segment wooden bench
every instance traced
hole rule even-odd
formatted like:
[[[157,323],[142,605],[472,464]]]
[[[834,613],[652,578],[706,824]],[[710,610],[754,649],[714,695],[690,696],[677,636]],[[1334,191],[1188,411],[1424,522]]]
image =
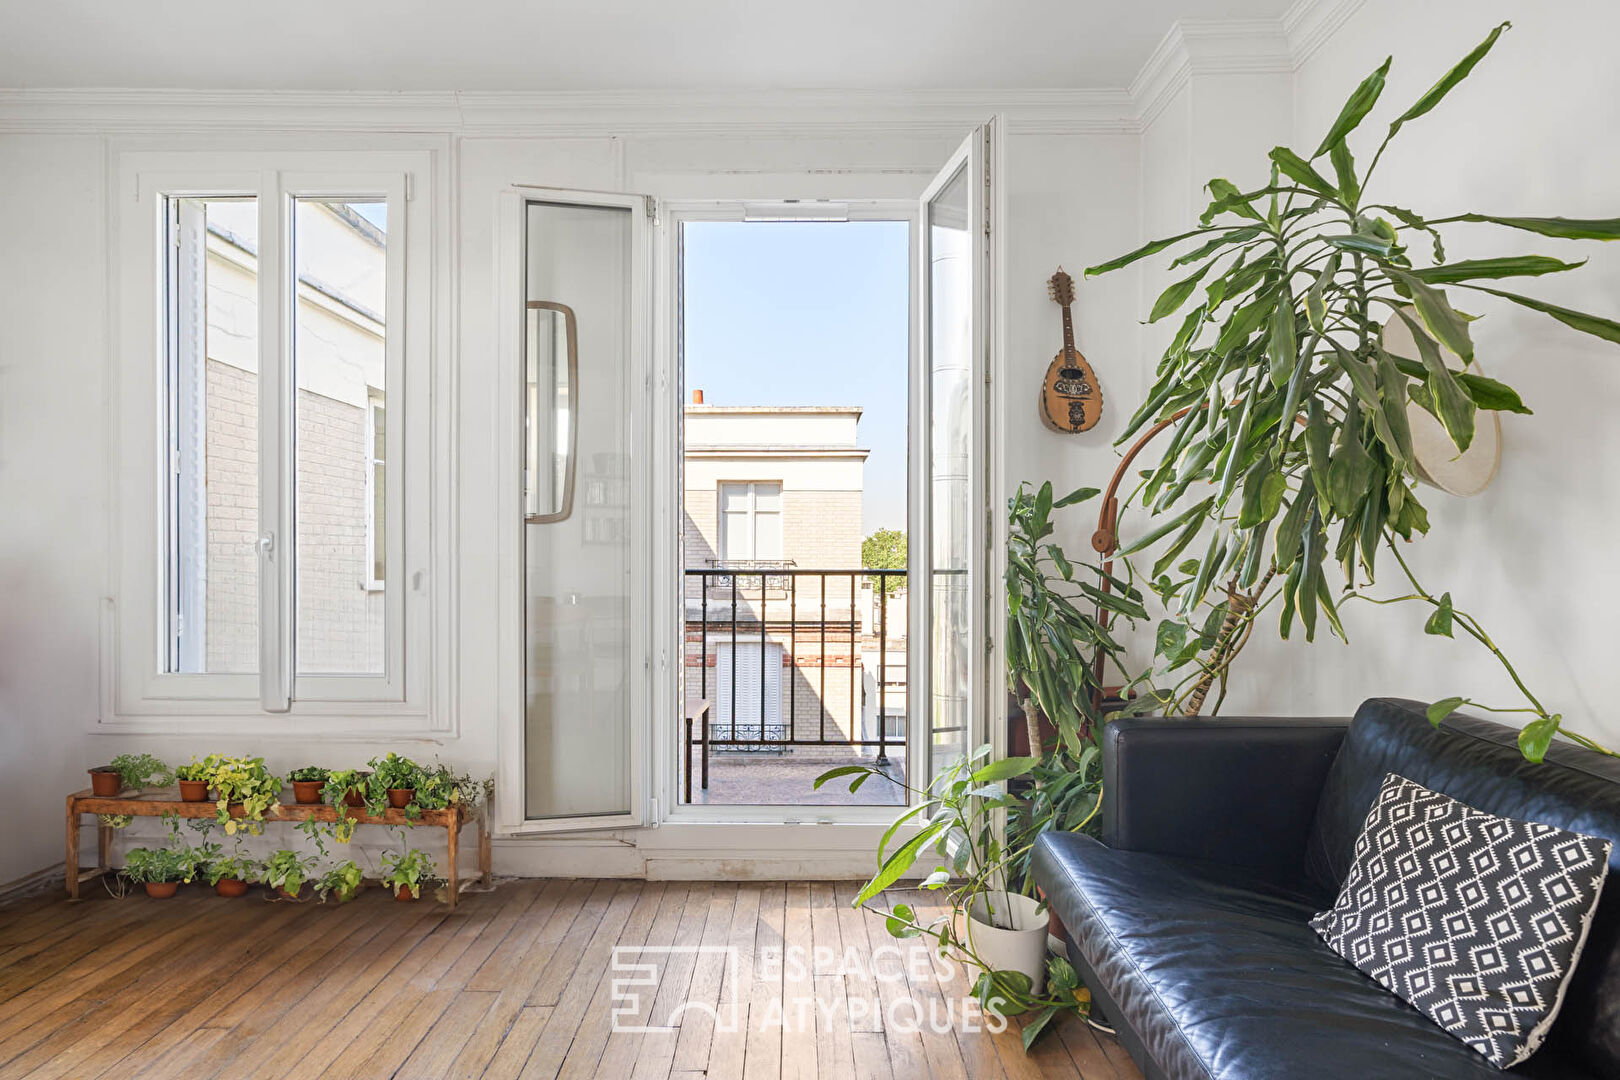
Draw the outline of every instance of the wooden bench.
[[[176,788],[98,797],[87,789],[68,795],[66,802],[66,885],[69,898],[78,900],[80,883],[114,871],[108,864],[114,827],[102,823],[98,829],[98,863],[93,869],[83,870],[79,865],[81,814],[161,817],[171,813],[183,819],[215,818],[216,802],[181,802]],[[471,820],[476,824],[479,879],[486,886],[491,880],[491,853],[485,813],[482,809],[470,813],[459,804],[446,809],[423,810],[412,820],[404,810],[389,809],[379,816],[367,815],[362,809],[321,804],[280,803],[265,814],[265,823],[298,823],[310,819],[336,823],[340,808],[356,824],[444,828],[447,835],[446,873],[448,905],[455,908],[461,885],[457,868],[460,829]],[[230,807],[231,817],[243,818],[241,806]]]

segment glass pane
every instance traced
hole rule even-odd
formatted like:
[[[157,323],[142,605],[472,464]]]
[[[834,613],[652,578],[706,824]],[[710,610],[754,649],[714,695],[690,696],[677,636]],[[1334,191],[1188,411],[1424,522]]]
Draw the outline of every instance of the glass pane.
[[[294,338],[295,399],[296,669],[299,674],[384,674],[386,650],[385,611],[387,491],[377,447],[386,441],[380,406],[386,399],[386,275],[388,222],[386,200],[335,200],[304,198],[295,200],[293,243],[296,286]]]
[[[968,169],[961,169],[928,207],[929,281],[927,324],[929,337],[931,522],[931,672],[930,763],[935,774],[965,752],[970,719],[972,626],[970,588],[972,487],[970,469],[973,431],[971,404],[973,279]]]
[[[783,559],[783,541],[781,515],[776,512],[761,512],[755,515],[755,533],[754,558],[758,560],[777,561]]]
[[[167,423],[172,462],[167,513],[167,645],[163,670],[182,673],[253,673],[258,667],[259,422],[258,417],[257,203],[254,199],[187,199],[169,202],[165,310],[167,337]]]
[[[562,520],[525,524],[526,817],[530,819],[628,814],[632,809],[630,714],[631,659],[630,606],[630,322],[631,216],[627,209],[532,203],[526,212],[526,300],[565,305],[574,314],[578,358],[575,400],[567,404],[577,420],[577,488],[573,512]],[[539,415],[547,412],[531,394],[527,405]]]

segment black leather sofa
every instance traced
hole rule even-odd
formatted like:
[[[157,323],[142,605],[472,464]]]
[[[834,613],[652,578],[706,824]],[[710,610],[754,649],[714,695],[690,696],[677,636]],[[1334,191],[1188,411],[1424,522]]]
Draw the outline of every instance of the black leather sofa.
[[[1112,1025],[1148,1080],[1294,1080],[1494,1077],[1502,1072],[1329,950],[1306,923],[1312,914],[1332,905],[1372,799],[1385,775],[1394,772],[1488,812],[1551,824],[1616,840],[1616,855],[1585,949],[1556,1022],[1541,1050],[1509,1074],[1543,1078],[1617,1078],[1620,1067],[1620,761],[1561,742],[1540,766],[1522,760],[1513,728],[1457,714],[1433,729],[1418,702],[1372,698],[1349,720],[1271,718],[1121,720],[1104,731],[1103,840],[1068,833],[1041,837],[1035,853],[1033,874],[1070,934],[1069,956],[1089,988],[1100,1017]]]

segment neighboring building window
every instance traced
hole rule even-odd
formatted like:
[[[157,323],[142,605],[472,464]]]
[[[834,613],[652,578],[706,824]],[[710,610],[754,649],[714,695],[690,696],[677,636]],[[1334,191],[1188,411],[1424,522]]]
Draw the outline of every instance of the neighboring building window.
[[[369,569],[366,589],[380,592],[386,584],[386,485],[385,480],[386,434],[384,394],[381,390],[369,389],[368,398],[365,451],[369,459],[367,479],[367,564]]]
[[[782,487],[781,482],[724,482],[719,485],[719,558],[723,561],[779,561],[783,560]]]

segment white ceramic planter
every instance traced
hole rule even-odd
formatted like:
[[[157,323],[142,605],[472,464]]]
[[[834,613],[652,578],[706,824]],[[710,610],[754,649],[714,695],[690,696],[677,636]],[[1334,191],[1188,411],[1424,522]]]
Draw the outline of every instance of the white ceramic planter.
[[[985,896],[977,897],[969,907],[965,930],[968,945],[983,963],[993,970],[1022,972],[1030,978],[1033,993],[1038,994],[1043,991],[1046,969],[1048,917],[1036,899],[1016,894],[1007,895],[997,892],[990,897],[1002,922],[1011,922],[1012,929],[1002,929],[987,922]]]

